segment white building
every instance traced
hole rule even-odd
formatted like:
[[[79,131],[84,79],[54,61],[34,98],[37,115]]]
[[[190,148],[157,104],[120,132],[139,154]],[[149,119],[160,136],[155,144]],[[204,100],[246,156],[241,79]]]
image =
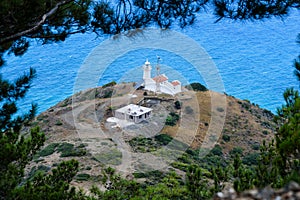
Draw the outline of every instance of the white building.
[[[176,94],[181,92],[181,82],[177,80],[175,80],[171,82],[168,81],[168,77],[164,74],[159,75],[155,77],[151,78],[151,74],[152,66],[151,66],[149,61],[147,60],[143,66],[144,73],[143,74],[143,85],[145,90],[152,91],[158,93],[164,93],[169,94],[174,96]]]
[[[128,105],[123,107],[116,110],[115,111],[115,117],[119,119],[124,120],[130,121],[135,123],[139,123],[142,121],[147,119],[151,117],[152,108],[149,108],[137,105],[131,104]]]

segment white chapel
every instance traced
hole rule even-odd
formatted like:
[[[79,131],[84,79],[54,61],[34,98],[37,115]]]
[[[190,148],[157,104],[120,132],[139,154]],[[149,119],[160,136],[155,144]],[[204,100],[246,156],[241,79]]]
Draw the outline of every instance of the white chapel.
[[[164,74],[160,74],[159,71],[160,71],[159,64],[159,62],[157,66],[157,76],[151,78],[151,73],[152,67],[149,61],[147,59],[145,63],[143,66],[143,71],[144,69],[143,76],[143,85],[145,90],[152,91],[158,93],[164,93],[169,94],[174,96],[176,94],[181,92],[181,82],[177,80],[175,80],[171,82],[168,81],[168,77]]]

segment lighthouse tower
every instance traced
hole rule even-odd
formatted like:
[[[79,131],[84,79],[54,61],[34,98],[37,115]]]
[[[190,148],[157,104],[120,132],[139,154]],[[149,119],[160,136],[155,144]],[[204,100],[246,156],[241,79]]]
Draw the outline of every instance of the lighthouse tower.
[[[162,93],[173,95],[173,96],[178,93],[181,92],[181,85],[180,81],[176,80],[175,80],[171,82],[168,81],[168,77],[164,74],[160,74],[160,59],[158,56],[157,60],[156,71],[156,76],[152,78],[151,77],[151,71],[152,67],[147,59],[144,65],[143,66],[143,82],[142,86],[144,87],[144,90],[146,90],[154,92],[157,94]]]
[[[151,70],[152,68],[149,61],[147,60],[149,59],[147,59],[143,67],[144,73],[143,72],[143,77],[144,83],[149,82],[150,79],[151,81]]]

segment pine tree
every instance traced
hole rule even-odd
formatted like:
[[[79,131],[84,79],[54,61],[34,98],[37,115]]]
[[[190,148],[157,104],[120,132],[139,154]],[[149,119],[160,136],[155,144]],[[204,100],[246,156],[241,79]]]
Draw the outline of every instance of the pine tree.
[[[10,199],[34,200],[38,200],[42,199],[49,200],[66,199],[79,200],[83,200],[89,198],[81,191],[77,191],[75,187],[70,187],[70,183],[76,174],[78,170],[79,165],[78,161],[71,160],[69,161],[65,161],[61,163],[54,169],[50,173],[46,174],[41,172],[35,175],[32,180],[28,180],[19,187],[16,187],[11,193]]]
[[[17,115],[18,110],[17,107],[17,102],[24,97],[30,86],[30,84],[35,75],[35,71],[31,68],[29,73],[22,76],[12,83],[7,80],[4,80],[0,75],[0,84],[1,88],[0,93],[0,101],[1,105],[0,112],[0,161],[0,199],[8,199],[14,188],[21,184],[24,173],[24,169],[38,149],[42,146],[45,139],[44,135],[40,133],[39,128],[32,128],[30,134],[27,135],[19,133],[24,123],[28,123],[34,117],[36,110],[36,105],[32,105],[32,109],[27,114],[21,115]]]
[[[191,199],[207,199],[212,197],[212,193],[211,192],[208,184],[208,180],[203,174],[200,167],[194,165],[190,165],[187,172],[186,173],[186,186],[191,196]]]
[[[0,75],[0,106],[1,104],[0,113],[0,161],[0,199],[6,200],[13,199],[85,199],[84,195],[69,186],[71,180],[76,174],[78,170],[78,161],[70,161],[61,163],[57,168],[53,170],[51,175],[40,174],[32,180],[26,180],[24,170],[26,166],[33,158],[33,157],[43,144],[45,140],[45,135],[39,131],[39,127],[32,128],[29,133],[21,131],[22,127],[27,124],[28,125],[35,115],[36,109],[36,105],[32,105],[32,109],[27,114],[19,115],[17,105],[18,101],[25,97],[25,95],[29,88],[32,80],[35,76],[35,70],[30,69],[29,73],[22,76],[13,82],[3,79]]]
[[[4,62],[2,55],[6,52],[13,53],[17,56],[24,54],[30,45],[31,39],[36,38],[44,44],[52,42],[64,41],[69,35],[80,33],[89,33],[93,32],[99,35],[104,34],[114,34],[123,33],[135,29],[142,29],[146,27],[153,26],[163,28],[170,28],[174,23],[178,24],[181,28],[193,24],[196,19],[197,13],[203,11],[207,6],[211,6],[215,14],[219,19],[226,18],[244,20],[258,20],[275,16],[280,17],[287,15],[292,8],[300,9],[299,1],[295,0],[269,0],[265,1],[259,0],[255,1],[251,0],[202,0],[170,1],[154,0],[150,1],[144,0],[120,0],[112,2],[104,0],[94,1],[88,0],[15,0],[1,0],[0,5],[0,67]]]

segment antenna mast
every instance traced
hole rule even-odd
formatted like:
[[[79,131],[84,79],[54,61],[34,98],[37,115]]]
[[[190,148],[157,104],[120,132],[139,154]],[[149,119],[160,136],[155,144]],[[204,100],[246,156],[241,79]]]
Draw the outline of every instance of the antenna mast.
[[[160,63],[159,63],[161,60],[160,56],[157,56],[157,60],[156,71],[157,78],[156,85],[156,93],[160,93],[161,92],[160,87],[160,81],[161,83],[160,78],[161,80],[160,73]]]

